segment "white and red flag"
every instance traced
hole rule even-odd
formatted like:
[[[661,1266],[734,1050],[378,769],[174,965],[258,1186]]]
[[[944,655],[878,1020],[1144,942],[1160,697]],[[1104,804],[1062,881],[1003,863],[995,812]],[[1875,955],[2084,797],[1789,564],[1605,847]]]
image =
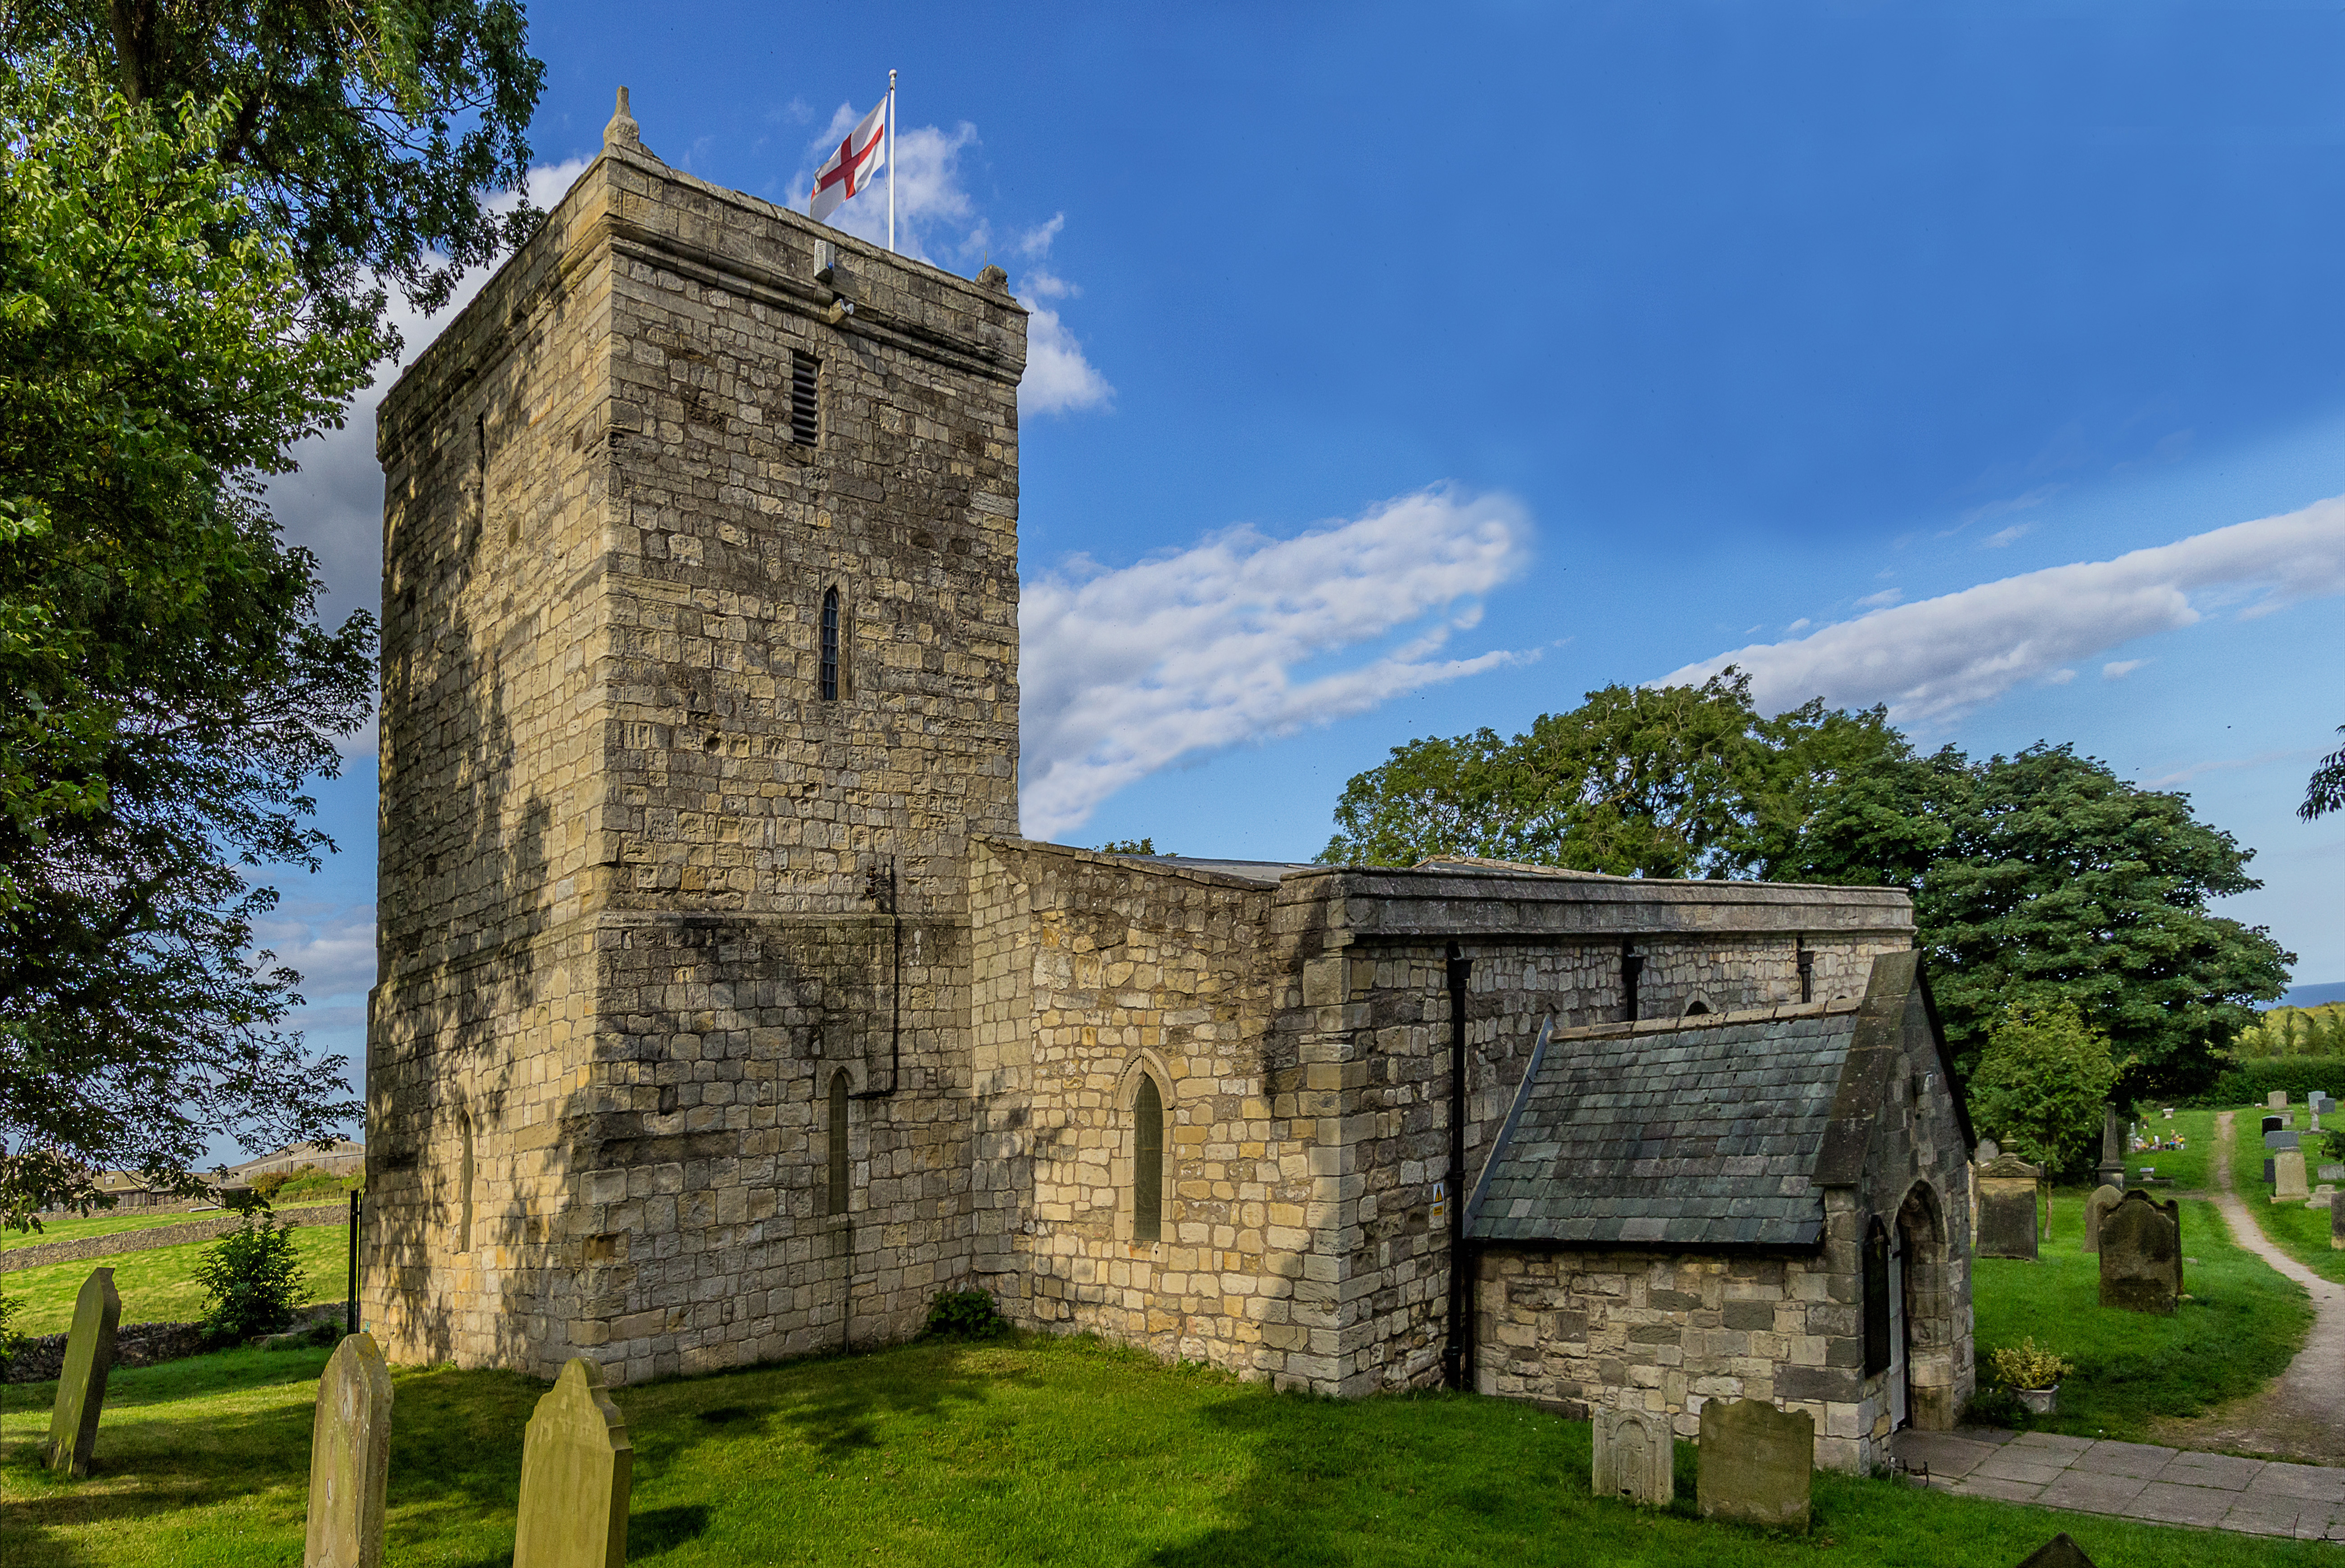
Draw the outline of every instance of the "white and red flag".
[[[852,129],[818,171],[810,199],[809,215],[818,221],[825,221],[840,204],[861,193],[887,165],[888,154],[888,99],[884,99]]]

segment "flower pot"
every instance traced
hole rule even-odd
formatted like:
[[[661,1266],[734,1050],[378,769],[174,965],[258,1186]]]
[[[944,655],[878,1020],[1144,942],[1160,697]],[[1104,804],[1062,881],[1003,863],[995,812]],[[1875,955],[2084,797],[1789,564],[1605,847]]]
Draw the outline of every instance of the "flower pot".
[[[2025,1409],[2035,1414],[2048,1414],[2056,1411],[2058,1385],[2040,1389],[2021,1389],[2015,1391],[2018,1399]]]

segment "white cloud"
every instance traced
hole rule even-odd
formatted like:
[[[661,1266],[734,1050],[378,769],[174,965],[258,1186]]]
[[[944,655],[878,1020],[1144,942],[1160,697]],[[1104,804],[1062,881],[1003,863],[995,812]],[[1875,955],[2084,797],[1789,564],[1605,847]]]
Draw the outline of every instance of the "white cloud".
[[[2017,524],[2004,529],[1990,536],[1981,543],[1984,548],[2005,548],[2034,531],[2034,524]]]
[[[2052,686],[2066,685],[2075,680],[2076,673],[2073,668],[2060,668],[2043,676],[2041,683]]]
[[[1854,602],[1859,607],[1871,609],[1893,605],[1903,597],[1900,590],[1890,588],[1858,599]]]
[[[2111,681],[2121,679],[2150,662],[2147,658],[2108,662],[2103,665],[2102,673],[2104,679]]]
[[[1440,485],[1375,506],[1359,517],[1278,541],[1241,526],[1181,551],[1109,571],[1081,559],[1025,585],[1022,599],[1022,812],[1026,832],[1046,837],[1074,830],[1115,790],[1178,762],[1365,711],[1400,693],[1526,658],[1509,651],[1447,660],[1437,656],[1452,631],[1472,625],[1480,607],[1472,600],[1516,576],[1528,564],[1531,523],[1520,503],[1505,495],[1471,496]],[[1363,650],[1365,660],[1316,675],[1304,669],[1350,650]]]
[[[2158,790],[2168,790],[2209,773],[2253,769],[2281,761],[2301,764],[2321,754],[2317,747],[2267,751],[2247,758],[2210,760],[2189,764],[2167,774],[2143,780],[2143,787]]]
[[[301,975],[300,993],[312,1003],[334,996],[362,996],[377,982],[376,909],[370,905],[338,908],[320,906],[276,912],[255,922],[255,946],[271,953],[277,965],[292,968]]]
[[[1064,327],[1056,310],[1037,306],[1030,308],[1027,365],[1019,395],[1021,413],[1045,413],[1106,405],[1112,398],[1112,388],[1083,355],[1080,344]]]
[[[1655,684],[1697,683],[1730,663],[1751,673],[1755,698],[1771,713],[1819,695],[1834,707],[1885,703],[1900,721],[1929,719],[1995,698],[2021,683],[2057,679],[2062,667],[2143,636],[2192,625],[2210,612],[2235,607],[2243,617],[2263,614],[2300,600],[2345,593],[2345,498],[2332,498],[2289,514],[2234,525],[2106,561],[2046,569],[1874,612],[1791,641],[1749,646],[1680,668]]]

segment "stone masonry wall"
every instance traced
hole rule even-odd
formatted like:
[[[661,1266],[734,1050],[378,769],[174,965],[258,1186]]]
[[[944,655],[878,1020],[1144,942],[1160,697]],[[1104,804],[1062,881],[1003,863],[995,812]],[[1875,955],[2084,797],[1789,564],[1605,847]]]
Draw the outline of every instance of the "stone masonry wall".
[[[1254,1376],[1288,1381],[1291,1358],[1309,1352],[1297,1306],[1315,1288],[1302,1274],[1309,1196],[1307,1157],[1292,1132],[1293,1110],[1274,1117],[1262,1056],[1269,989],[1262,966],[1270,889],[1256,882],[1007,841],[985,843],[974,895],[980,908],[977,1047],[982,1112],[980,1189],[1009,1197],[989,1235],[1014,1233],[1015,1244],[986,1251],[989,1284],[1018,1320],[1039,1328],[1084,1330]],[[1133,1237],[1133,1098],[1140,1072],[1157,1078],[1168,1120],[1162,1239],[1145,1243]]]
[[[397,1357],[513,1364],[543,1373],[584,1352],[625,1380],[900,1335],[969,1267],[967,833],[1015,828],[1017,405],[1025,315],[1013,300],[666,168],[629,143],[613,143],[519,255],[386,399],[385,973],[371,1031],[370,1098],[381,1224],[369,1228],[368,1312]],[[852,1082],[848,1212],[832,1216],[824,1182],[830,1075]],[[824,593],[841,602],[838,695],[821,696],[818,664]],[[792,426],[792,382],[802,356],[816,367],[819,425],[811,442]]]

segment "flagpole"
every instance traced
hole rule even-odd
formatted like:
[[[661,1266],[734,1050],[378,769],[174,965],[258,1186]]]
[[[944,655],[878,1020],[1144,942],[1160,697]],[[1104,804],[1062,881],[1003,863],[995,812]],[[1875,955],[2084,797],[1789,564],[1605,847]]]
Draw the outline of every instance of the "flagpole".
[[[898,160],[896,94],[897,90],[897,71],[891,67],[887,121],[888,190],[888,244],[891,254],[896,250],[896,165]]]

